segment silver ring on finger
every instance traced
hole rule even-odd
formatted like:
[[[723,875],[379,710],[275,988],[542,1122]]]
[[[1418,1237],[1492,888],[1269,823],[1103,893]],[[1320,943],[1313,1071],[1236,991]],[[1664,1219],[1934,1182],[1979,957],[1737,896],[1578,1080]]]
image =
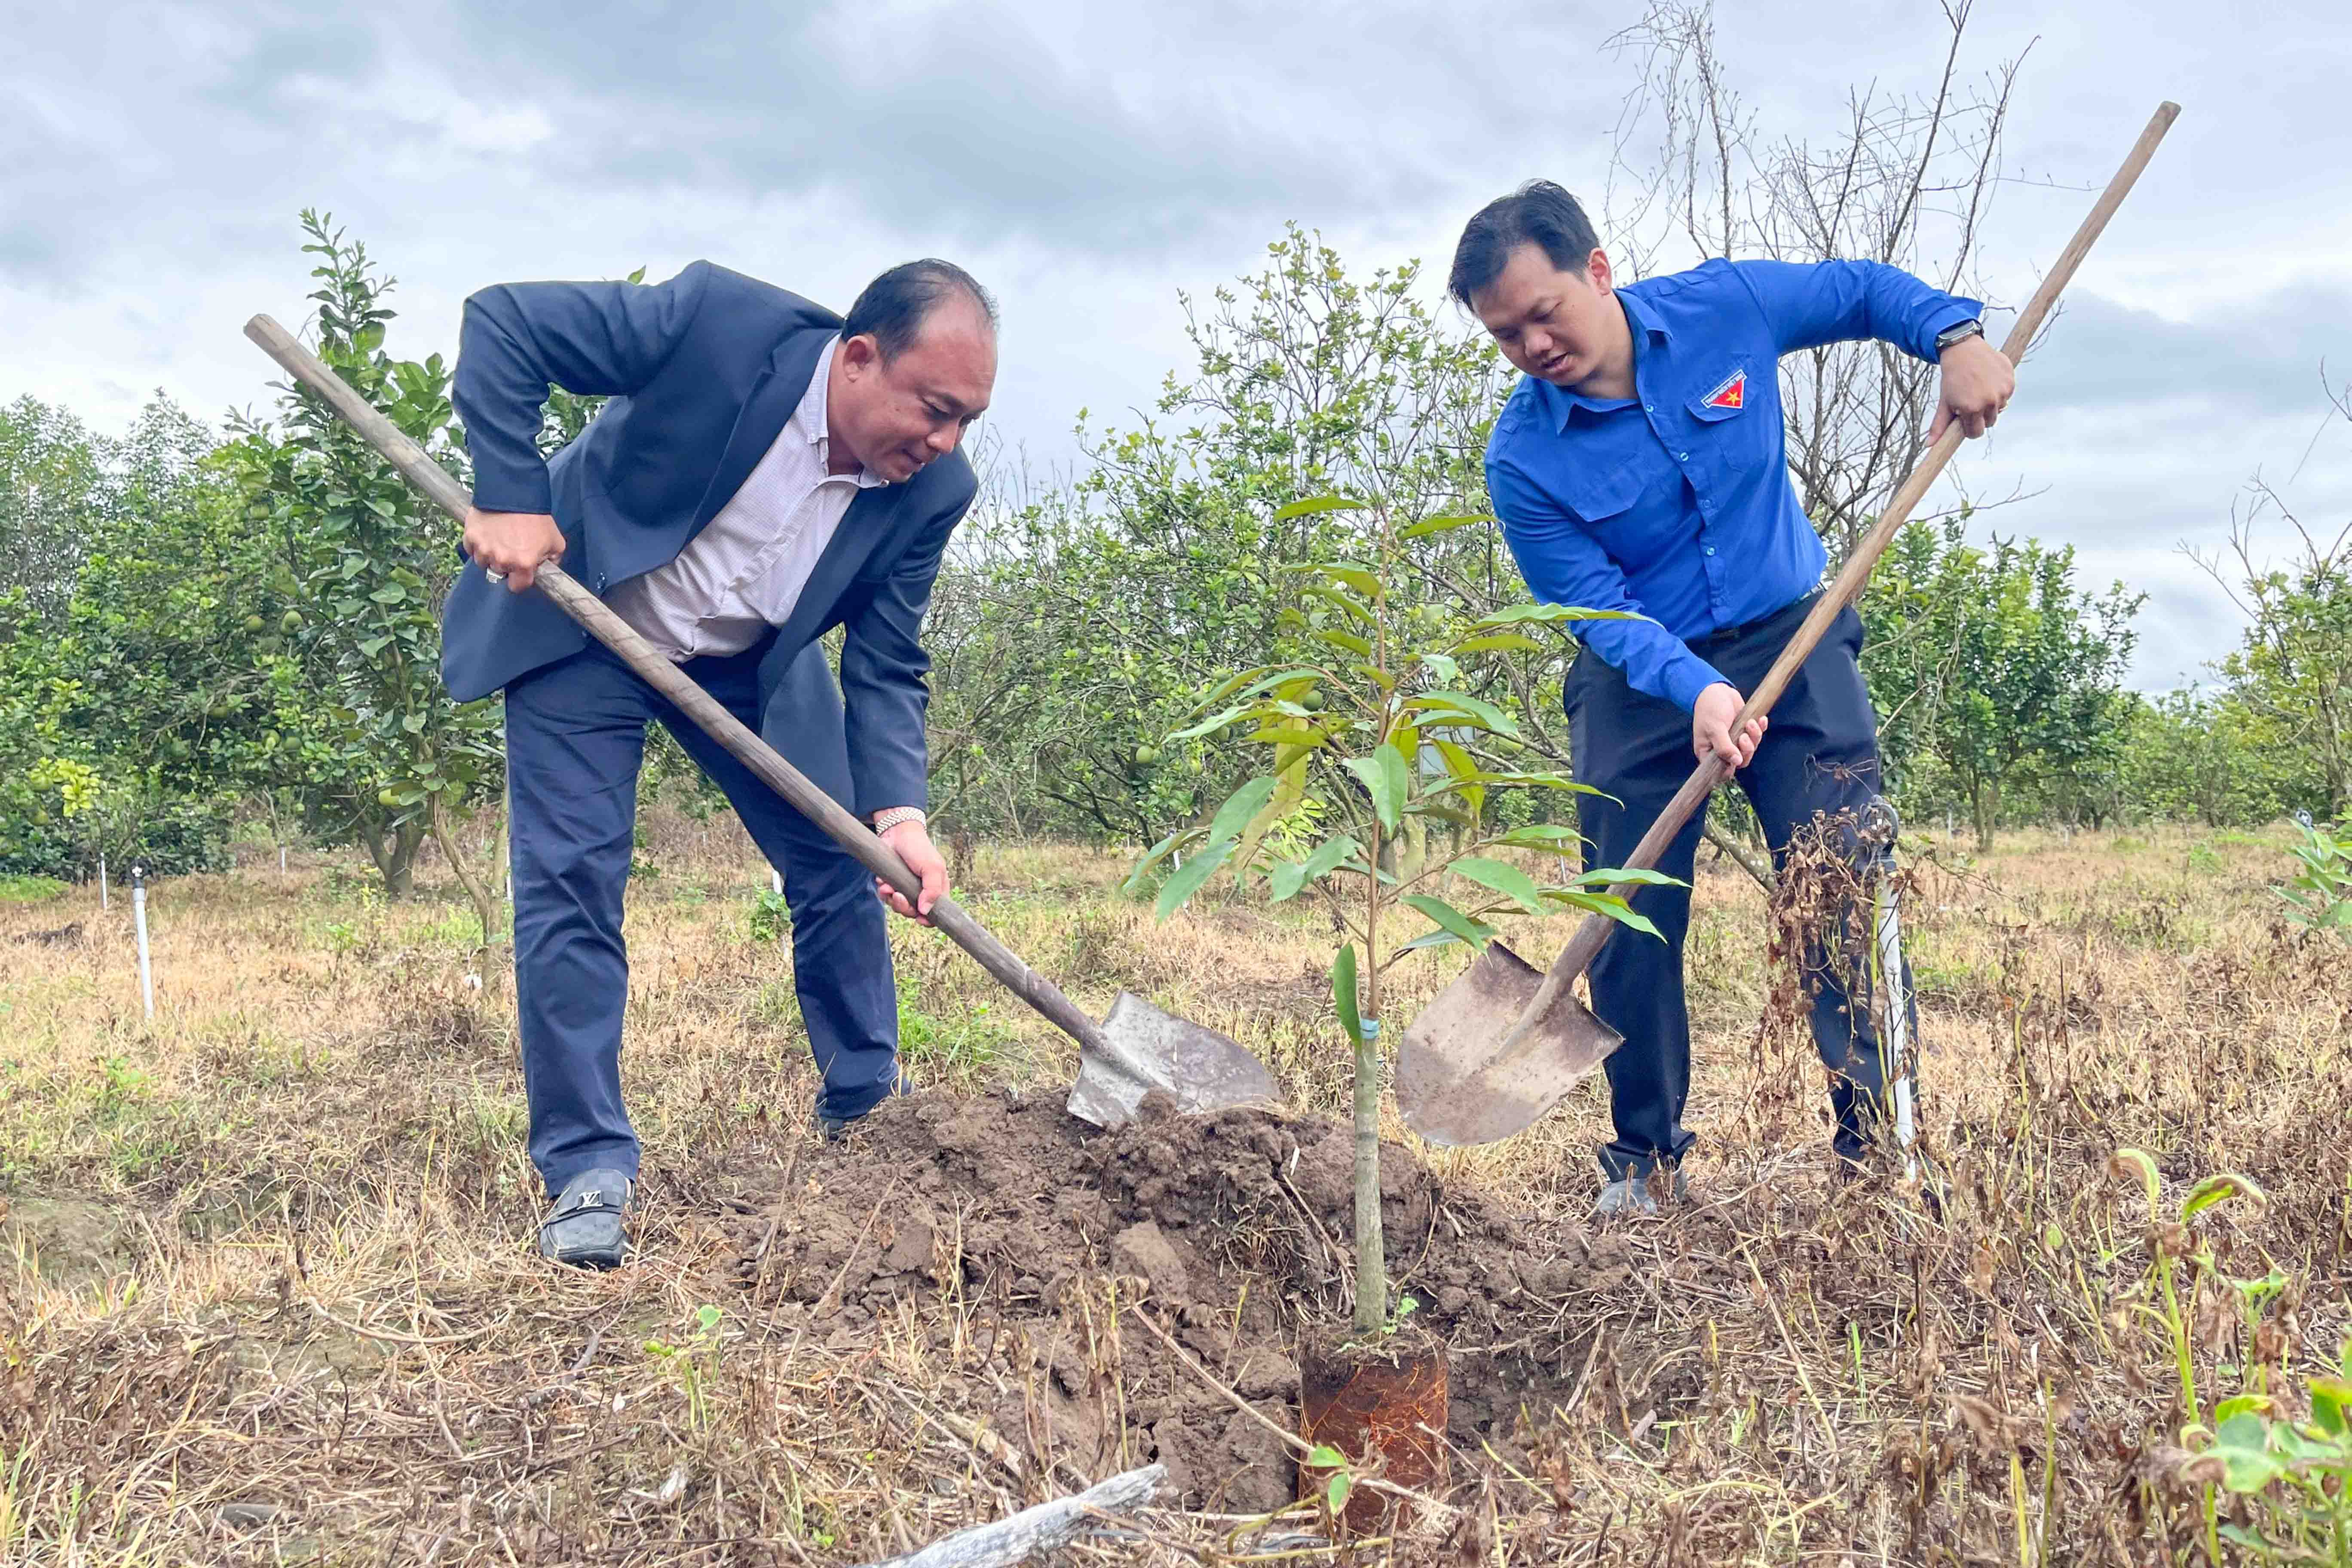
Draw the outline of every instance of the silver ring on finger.
[[[506,581],[507,574],[503,572],[485,568],[485,575],[488,581],[493,584],[502,584]]]

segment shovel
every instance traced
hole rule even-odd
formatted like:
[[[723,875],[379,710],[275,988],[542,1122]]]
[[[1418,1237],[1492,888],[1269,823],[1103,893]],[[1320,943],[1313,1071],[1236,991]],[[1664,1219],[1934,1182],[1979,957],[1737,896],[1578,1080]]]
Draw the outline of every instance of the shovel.
[[[1395,1089],[1404,1122],[1422,1138],[1442,1145],[1479,1144],[1507,1138],[1529,1126],[1622,1043],[1622,1037],[1578,1001],[1571,989],[1617,928],[1609,916],[1590,914],[1548,972],[1539,972],[1498,942],[1489,942],[1475,961],[1431,1003],[1402,1037]],[[1857,597],[1879,557],[1965,438],[1957,423],[1930,447],[1814,606],[1759,688],[1748,698],[1733,731],[1768,712],[1838,614]],[[2066,284],[2146,165],[2180,110],[2169,101],[2160,105],[2119,170],[2019,317],[2000,351],[2015,364],[2021,359]],[[1624,869],[1651,869],[1684,825],[1730,771],[1711,754],[1680,789],[1637,846]],[[1890,1063],[1908,1121],[1908,1062]]]
[[[928,918],[1009,990],[1081,1045],[1081,1072],[1066,1103],[1069,1112],[1100,1128],[1117,1127],[1130,1119],[1149,1090],[1161,1089],[1183,1110],[1197,1112],[1280,1099],[1269,1069],[1233,1040],[1122,991],[1099,1026],[950,898],[932,906]],[[882,880],[913,901],[921,885],[897,853],[641,638],[605,605],[555,565],[538,567],[534,584],[647,682]],[[258,314],[247,324],[246,334],[302,384],[320,395],[432,501],[462,523],[469,502],[457,481],[269,316]]]

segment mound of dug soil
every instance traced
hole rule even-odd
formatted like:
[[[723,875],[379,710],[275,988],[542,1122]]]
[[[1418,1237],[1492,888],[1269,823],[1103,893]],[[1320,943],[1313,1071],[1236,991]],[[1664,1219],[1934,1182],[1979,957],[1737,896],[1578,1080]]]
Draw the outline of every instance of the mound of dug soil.
[[[1344,1314],[1352,1244],[1351,1131],[1342,1124],[1244,1110],[1195,1118],[1155,1113],[1103,1135],[1066,1115],[1057,1100],[919,1096],[886,1103],[844,1144],[807,1154],[761,1216],[746,1221],[741,1277],[756,1305],[820,1342],[845,1348],[927,1338],[940,1398],[990,1456],[1025,1467],[1067,1459],[1092,1475],[1114,1462],[1165,1462],[1190,1504],[1251,1512],[1288,1500],[1290,1467],[1278,1438],[1238,1408],[1227,1390],[1286,1430],[1296,1430],[1297,1331]],[[1445,1190],[1400,1146],[1383,1149],[1383,1217],[1391,1279],[1420,1303],[1414,1318],[1447,1340],[1452,1356],[1451,1436],[1474,1449],[1484,1439],[1507,1453],[1571,1391],[1590,1345],[1568,1299],[1611,1288],[1627,1275],[1618,1244],[1502,1213],[1475,1192]],[[1190,1368],[1126,1313],[1147,1311],[1198,1363]]]

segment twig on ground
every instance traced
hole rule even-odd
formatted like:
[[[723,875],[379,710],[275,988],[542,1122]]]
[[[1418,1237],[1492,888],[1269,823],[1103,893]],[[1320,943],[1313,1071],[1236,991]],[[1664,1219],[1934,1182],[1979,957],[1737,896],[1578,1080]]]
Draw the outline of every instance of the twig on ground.
[[[793,1185],[805,1144],[795,1143],[784,1168],[768,1224],[761,1240],[750,1256],[751,1261],[759,1266],[753,1280],[754,1289],[766,1270],[764,1263],[793,1196]]]
[[[448,1336],[423,1337],[368,1328],[336,1317],[314,1300],[305,1298],[305,1304],[332,1325],[352,1334],[376,1341],[415,1346],[436,1346],[463,1343],[484,1337],[511,1321],[511,1313],[496,1322],[478,1329]]]

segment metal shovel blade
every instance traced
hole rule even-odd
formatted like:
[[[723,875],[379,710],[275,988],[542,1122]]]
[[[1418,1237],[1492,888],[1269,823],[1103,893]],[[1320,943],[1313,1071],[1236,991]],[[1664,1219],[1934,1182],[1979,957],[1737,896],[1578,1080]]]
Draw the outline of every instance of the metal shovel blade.
[[[1543,981],[1543,974],[1498,942],[1490,942],[1478,958],[1425,1008],[1402,1037],[1395,1090],[1404,1121],[1416,1134],[1435,1144],[1455,1146],[1489,1142],[1516,1134],[1534,1122],[1622,1043],[1622,1037],[1564,989],[1547,1015],[1507,1054],[1502,1046]]]
[[[1134,994],[1121,991],[1100,1026],[1102,1049],[1090,1044],[1082,1051],[1080,1074],[1066,1103],[1069,1113],[1102,1129],[1117,1128],[1133,1118],[1146,1094],[1156,1089],[1167,1094],[1181,1110],[1192,1114],[1243,1105],[1276,1103],[1280,1097],[1271,1072],[1249,1052],[1222,1034],[1167,1013]]]

